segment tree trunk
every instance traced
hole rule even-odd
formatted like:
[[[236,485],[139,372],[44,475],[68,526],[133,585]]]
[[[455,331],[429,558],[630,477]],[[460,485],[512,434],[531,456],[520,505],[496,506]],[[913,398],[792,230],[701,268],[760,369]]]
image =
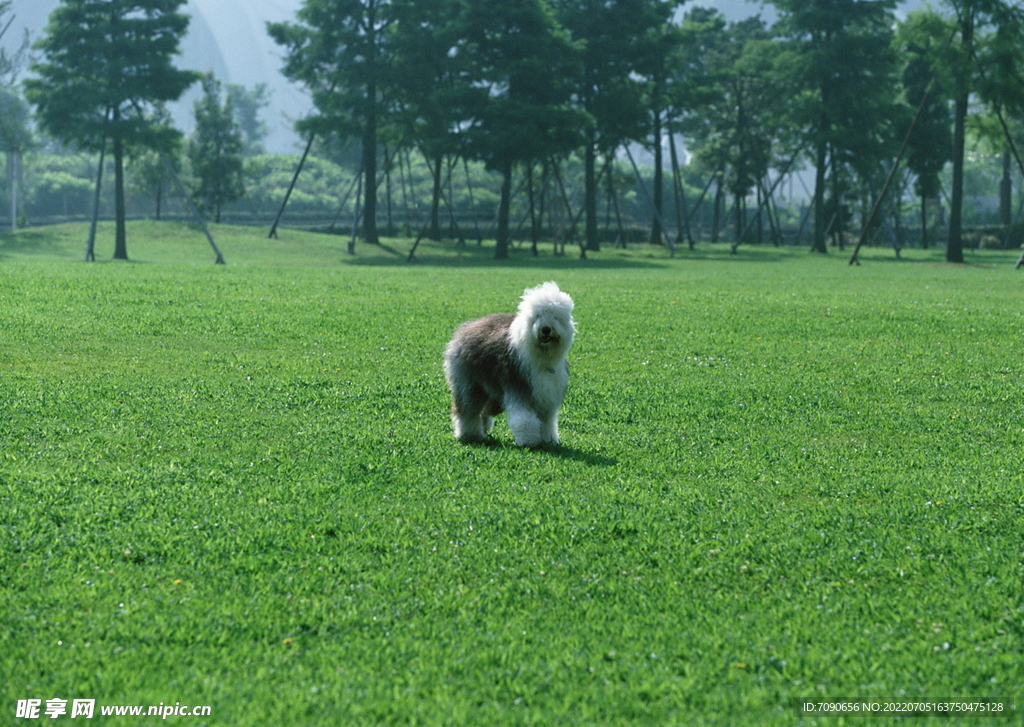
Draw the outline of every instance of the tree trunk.
[[[125,210],[124,180],[123,157],[123,143],[119,135],[113,138],[113,144],[115,179],[115,210],[116,226],[114,259],[127,260]],[[115,123],[118,115],[115,113]]]
[[[85,260],[90,262],[95,261],[94,248],[100,201],[101,197],[101,189],[105,157],[106,141],[104,138],[101,150],[97,171],[93,203],[89,231],[87,238]]]
[[[509,219],[512,175],[512,165],[510,161],[504,161],[502,165],[502,178],[501,193],[499,205],[495,252],[495,259],[507,259],[509,255]]]
[[[585,246],[587,250],[596,251],[600,249],[598,230],[597,203],[597,182],[595,169],[596,163],[595,133],[593,128],[588,128],[586,134],[587,138],[584,147],[585,187]]]
[[[952,187],[950,201],[949,229],[946,254],[947,262],[963,263],[962,220],[964,169],[965,137],[965,120],[967,111],[968,101],[967,96],[962,96],[955,101],[955,112],[953,154]]]
[[[438,154],[434,157],[433,164],[433,181],[432,198],[430,216],[429,231],[427,235],[428,239],[436,241],[441,240],[440,226],[439,221],[439,208],[441,197],[441,187],[442,183],[441,174],[441,168],[443,160],[443,154]]]
[[[721,175],[719,175],[715,180],[716,189],[713,201],[713,214],[711,236],[711,244],[719,242],[720,229],[721,225],[721,216],[723,192]]]
[[[1008,227],[1012,224],[1012,188],[1010,151],[1005,149],[1002,155],[1003,169],[1003,175],[1000,184],[1000,222],[1003,226]]]
[[[613,183],[612,175],[613,171],[609,165],[607,167],[607,180],[605,194],[605,216],[604,233],[606,238],[611,238],[612,220],[612,205]]]
[[[351,238],[347,250],[348,254],[353,255],[355,254],[356,239],[359,226],[361,210],[360,201],[362,195],[363,177],[360,173],[357,177],[358,186],[355,201],[355,207],[353,221]]]
[[[627,235],[624,226],[614,181],[614,152],[608,152],[607,162],[608,170],[608,181],[607,179],[609,204],[611,205],[615,215],[618,243],[624,250],[627,246]]]
[[[745,218],[745,201],[740,193],[735,193],[735,241],[737,246],[742,243],[741,235],[743,235]]]
[[[392,194],[391,173],[393,157],[385,144],[384,153],[386,159],[384,172],[385,178],[385,188],[386,210],[387,221],[386,236],[391,237],[395,237],[395,231],[393,222],[392,205]]]
[[[470,175],[467,157],[463,154],[462,158],[466,181],[466,186],[468,193],[470,204],[471,213],[473,218],[474,228],[477,238],[478,246],[482,245],[482,236],[479,223],[475,201],[472,181]],[[542,195],[541,214],[541,219],[543,219],[543,197]]]
[[[403,155],[400,150],[398,153],[398,163],[399,177],[403,207],[403,224],[404,236],[411,236],[410,211],[409,195],[407,191],[407,180],[405,170],[405,163],[403,160]],[[407,150],[404,157],[407,161],[409,154]]]
[[[366,123],[364,131],[363,144],[364,194],[363,215],[364,241],[370,244],[379,244],[376,222],[377,209],[377,132],[376,77],[376,51],[375,43],[371,42],[369,79],[366,91]],[[370,28],[375,21],[373,4],[371,2]]]
[[[672,171],[674,201],[677,229],[676,242],[681,243],[685,232],[690,251],[694,249],[694,240],[688,224],[687,209],[682,177],[675,140],[675,135],[670,128],[669,139],[670,158]]]
[[[965,140],[965,123],[968,109],[969,95],[966,78],[961,80],[954,106],[954,127],[952,185],[950,204],[949,233],[947,244],[946,257],[947,262],[964,263],[963,251],[962,228]],[[966,53],[970,53],[973,46],[973,17],[969,9],[961,20],[962,46]]]
[[[9,178],[10,200],[11,232],[17,231],[18,185],[18,156],[17,152],[8,152],[7,157],[8,174]]]
[[[652,192],[654,211],[650,240],[652,245],[660,245],[663,241],[663,233],[661,223],[663,206],[662,135],[662,116],[660,111],[655,111],[653,136],[654,140],[654,156],[653,187]]]
[[[535,203],[535,195],[533,179],[533,164],[528,164],[526,169],[527,175],[527,180],[529,211],[531,232],[531,256],[538,257],[538,226]]]
[[[764,202],[762,198],[762,189],[759,182],[756,187],[756,218],[757,244],[759,245],[763,244],[763,216],[762,212]]]
[[[826,227],[828,220],[825,219],[826,215],[824,200],[827,153],[827,146],[825,142],[819,142],[816,159],[816,172],[813,204],[814,208],[814,225],[811,252],[827,253],[826,236],[827,232]]]
[[[541,176],[538,215],[539,234],[543,233],[546,214],[549,220],[549,229],[554,229],[554,226],[550,224],[550,213],[547,203],[550,184],[551,171],[550,170],[550,161],[546,159],[542,161],[541,170]],[[557,253],[557,242],[553,246],[553,253]]]
[[[364,177],[363,190],[364,194],[363,209],[363,219],[364,241],[370,244],[379,244],[376,222],[377,199],[376,178],[377,161],[376,146],[376,111],[371,109],[368,113],[367,126],[363,141],[363,155]]]
[[[929,243],[928,243],[927,220],[927,196],[924,194],[921,195],[921,237],[922,249],[928,249]]]
[[[840,175],[837,166],[836,154],[832,153],[830,161],[831,165],[830,171],[833,202],[835,206],[834,219],[832,226],[833,245],[841,250],[845,250],[845,217],[843,203],[844,194],[840,181]]]

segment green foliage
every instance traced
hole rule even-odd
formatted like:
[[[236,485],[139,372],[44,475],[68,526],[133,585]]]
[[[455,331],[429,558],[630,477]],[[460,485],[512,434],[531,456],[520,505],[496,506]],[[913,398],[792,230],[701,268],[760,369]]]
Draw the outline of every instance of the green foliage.
[[[774,159],[773,146],[778,141],[779,111],[782,89],[774,68],[779,48],[768,43],[770,36],[762,21],[757,17],[715,28],[715,17],[698,8],[689,15],[683,29],[691,33],[709,30],[717,37],[715,43],[704,38],[700,47],[706,57],[691,60],[693,67],[699,63],[706,84],[713,84],[713,88],[690,85],[684,88],[684,100],[695,102],[686,128],[690,129],[695,151],[703,168],[723,171],[727,186],[733,195],[744,199],[765,176]]]
[[[574,95],[588,115],[594,131],[593,142],[599,152],[606,153],[614,150],[626,140],[643,138],[650,124],[644,102],[645,78],[638,74],[638,60],[650,52],[646,39],[664,24],[672,9],[671,4],[636,0],[608,3],[597,0],[556,0],[553,4],[560,22],[578,46],[581,69],[571,80],[574,84]]]
[[[901,44],[906,55],[903,77],[907,103],[914,109],[921,108],[910,136],[907,154],[907,166],[916,175],[915,188],[918,195],[927,198],[937,197],[940,191],[939,174],[952,157],[952,117],[948,102],[948,93],[943,92],[944,84],[948,89],[948,79],[944,79],[942,58],[950,52],[945,42],[951,35],[950,25],[934,12],[919,11],[911,14],[898,28],[897,42]]]
[[[262,109],[270,104],[270,93],[266,83],[259,83],[249,89],[239,84],[228,83],[227,88],[228,99],[233,109],[235,118],[244,137],[245,147],[243,152],[245,156],[253,156],[265,153],[263,141],[268,132],[267,123],[261,119],[259,115]]]
[[[26,212],[30,219],[59,214],[83,215],[87,213],[94,189],[95,159],[86,153],[60,155],[36,151],[26,156],[24,163],[25,172],[22,187],[24,191]]]
[[[654,48],[663,48],[647,41],[663,27],[674,8],[672,4],[637,0],[609,3],[598,0],[554,0],[553,5],[561,23],[574,42],[580,70],[570,78],[573,100],[586,115],[581,154],[584,162],[584,216],[586,249],[599,250],[597,238],[597,186],[596,160],[599,153],[607,157],[629,140],[645,138],[651,120],[645,97],[648,86],[647,79],[637,71]]]
[[[37,107],[39,123],[57,140],[96,150],[105,138],[153,146],[165,145],[177,132],[165,125],[155,125],[140,112],[156,102],[176,100],[196,79],[196,73],[176,69],[171,63],[189,23],[188,16],[177,12],[184,0],[63,0],[51,15],[43,38],[34,45],[43,56],[31,66],[34,76],[25,82],[27,97]]]
[[[322,213],[334,212],[339,202],[339,195],[351,182],[353,173],[328,160],[312,156],[307,158],[301,177],[301,182],[292,193],[289,203],[289,209],[295,212],[318,211]],[[270,210],[279,208],[293,176],[300,157],[296,155],[258,155],[245,161],[245,183],[248,199],[261,209]]]
[[[368,241],[376,242],[377,177],[376,168],[379,118],[383,115],[385,71],[391,52],[387,45],[386,30],[390,22],[390,3],[385,0],[307,0],[297,13],[297,23],[268,23],[268,34],[287,51],[284,74],[309,89],[318,114],[301,122],[298,126],[308,133],[358,137],[362,143],[363,210],[363,234]]]
[[[343,145],[363,174],[365,239],[376,239],[377,197],[384,174],[373,165],[390,163],[396,150],[424,156],[429,166],[428,219],[421,208],[406,218],[440,239],[445,215],[441,197],[467,198],[457,162],[452,184],[447,183],[449,164],[467,157],[483,163],[502,179],[485,178],[475,222],[498,217],[498,237],[505,242],[528,224],[533,232],[558,209],[561,194],[541,178],[555,158],[566,180],[582,165],[581,181],[566,190],[570,211],[562,217],[590,250],[598,249],[599,213],[605,195],[637,225],[651,221],[652,207],[683,229],[685,199],[664,200],[661,156],[667,134],[676,152],[680,134],[695,164],[681,174],[715,205],[715,226],[722,218],[720,190],[728,190],[738,230],[761,184],[810,164],[815,170],[813,224],[815,250],[824,251],[829,230],[841,245],[843,223],[855,221],[854,207],[870,209],[910,124],[911,108],[936,69],[940,75],[905,158],[919,192],[936,198],[949,151],[947,104],[960,84],[973,90],[967,134],[1002,141],[1002,121],[1012,130],[1024,108],[1020,87],[1022,10],[1007,0],[976,0],[898,20],[891,0],[777,0],[778,23],[768,28],[758,19],[729,24],[717,10],[695,7],[681,17],[676,0],[515,0],[307,0],[292,22],[271,23],[267,30],[285,51],[284,72],[311,92],[317,112],[297,125],[304,134],[317,134],[313,155]],[[631,173],[628,187],[601,173],[624,143],[643,143],[656,158],[647,193],[640,193]],[[267,89],[232,87],[228,93],[246,137],[246,156],[257,154],[265,127],[257,120]],[[304,190],[301,178],[296,209],[333,217],[333,204],[322,193]],[[392,208],[397,199],[423,204],[420,183],[390,177]],[[83,18],[97,20],[101,7],[124,8],[127,1],[69,0]],[[141,162],[135,191],[161,192],[162,184]],[[902,191],[889,195],[883,213],[894,219],[902,213]],[[247,200],[230,210],[258,220],[264,210]],[[967,45],[952,26],[973,19],[974,39]],[[87,137],[92,124],[73,119],[68,126]],[[69,25],[70,9],[57,13],[54,27]],[[804,223],[812,219],[792,208],[779,211]],[[89,53],[106,46],[92,39],[82,45]],[[168,126],[145,113],[150,130]],[[262,200],[279,194],[260,183]],[[340,202],[348,186],[329,192]],[[900,174],[896,187],[909,188]]]
[[[460,152],[460,144],[454,127],[463,120],[467,106],[480,91],[471,89],[466,73],[471,66],[471,55],[459,51],[459,22],[460,4],[451,0],[395,0],[390,5],[390,14],[394,21],[388,25],[387,39],[394,52],[385,72],[387,87],[394,93],[395,107],[390,114],[392,127],[386,131],[398,142],[416,146],[432,160],[441,155]]]
[[[0,88],[0,151],[8,153],[16,153],[23,152],[29,148],[32,142],[32,134],[28,123],[29,109],[17,94],[5,88]]]
[[[27,28],[21,44],[16,50],[10,50],[11,46],[7,42],[4,47],[0,47],[0,90],[13,86],[27,59],[30,43]],[[0,0],[0,32],[10,30],[9,24],[13,19],[11,5],[11,0]]]
[[[244,141],[240,126],[235,119],[233,102],[230,94],[225,102],[221,104],[221,84],[210,76],[203,79],[204,96],[195,103],[194,113],[196,125],[188,146],[188,154],[196,184],[194,193],[201,211],[213,211],[215,222],[220,222],[221,207],[240,198],[245,194],[243,174],[243,161]]]
[[[45,171],[35,177],[32,195],[29,200],[30,211],[37,209],[61,209],[67,211],[84,208],[90,201],[94,185],[87,180],[66,171]]]
[[[488,91],[479,97],[479,105],[470,110],[470,126],[464,131],[470,153],[503,176],[502,196],[498,215],[496,256],[503,259],[508,253],[511,179],[514,166],[567,154],[578,146],[587,117],[569,103],[573,82],[579,72],[572,40],[560,26],[553,10],[546,0],[517,0],[505,3],[478,1],[466,3],[463,17],[465,49],[474,59],[471,77],[474,84]]]
[[[964,173],[967,129],[975,93],[984,99],[990,109],[1000,112],[1005,103],[1013,107],[1020,98],[1018,75],[1006,66],[1019,59],[1020,47],[1024,41],[1024,11],[1017,2],[998,0],[969,0],[961,4],[950,2],[956,12],[950,22],[953,31],[933,62],[948,98],[953,104],[952,179],[950,194],[950,214],[947,261],[963,262]]]
[[[305,130],[326,134],[361,137],[364,133],[367,116],[378,104],[376,97],[367,95],[369,87],[378,83],[381,70],[378,65],[384,52],[382,30],[386,27],[388,3],[377,0],[307,0],[296,14],[297,23],[268,23],[268,33],[287,53],[283,70],[285,75],[308,88],[320,115],[307,120],[300,126]]]
[[[148,222],[132,229],[143,265],[68,264],[63,238],[81,240],[83,226],[0,236],[0,442],[0,579],[6,596],[0,624],[3,699],[96,698],[100,704],[208,703],[216,724],[794,725],[804,700],[907,701],[1017,699],[1024,681],[1020,541],[1024,410],[1016,393],[1024,368],[1024,315],[1005,306],[1020,290],[1010,253],[974,253],[971,267],[944,266],[930,253],[910,252],[902,265],[867,256],[862,267],[776,248],[671,260],[653,251],[594,253],[582,264],[542,256],[497,269],[486,257],[426,243],[425,265],[407,266],[377,248],[350,263],[335,238],[282,231],[281,240],[219,226],[228,266],[213,266],[200,233]],[[575,297],[580,330],[562,422],[564,448],[532,452],[513,448],[503,421],[494,446],[461,446],[452,439],[440,359],[445,342],[459,321],[514,307],[522,288],[553,277]],[[847,716],[843,724],[904,724],[898,716]],[[948,725],[950,716],[924,716],[914,724]]]
[[[153,209],[156,219],[161,219],[164,201],[173,187],[173,179],[167,167],[167,158],[180,170],[183,177],[188,177],[187,157],[179,154],[167,154],[148,149],[135,149],[128,168],[127,181],[128,192],[139,197],[149,198],[154,201]]]
[[[786,69],[790,86],[798,90],[789,115],[790,126],[807,130],[802,134],[816,169],[814,192],[815,221],[812,250],[823,252],[831,218],[842,223],[842,200],[847,196],[852,178],[869,181],[880,174],[880,165],[898,149],[895,131],[903,114],[897,94],[898,58],[892,45],[895,0],[872,2],[861,0],[774,0],[780,14],[778,29],[787,42],[786,51],[780,58],[779,67]],[[826,171],[831,199],[826,202]],[[841,228],[831,227],[833,234],[841,234]]]
[[[484,90],[470,84],[473,56],[460,50],[460,4],[452,0],[393,0],[390,5],[392,22],[388,28],[388,43],[394,50],[384,75],[388,93],[395,100],[384,132],[392,143],[418,149],[429,161],[433,181],[427,234],[430,239],[440,239],[440,211],[443,192],[445,157],[462,153],[462,140],[456,130]]]

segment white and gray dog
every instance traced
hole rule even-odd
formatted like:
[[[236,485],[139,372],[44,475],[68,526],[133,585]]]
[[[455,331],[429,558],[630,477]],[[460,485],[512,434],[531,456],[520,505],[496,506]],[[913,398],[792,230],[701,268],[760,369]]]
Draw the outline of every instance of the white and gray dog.
[[[444,366],[453,401],[451,412],[455,437],[464,442],[483,442],[493,427],[493,416],[507,410],[509,426],[518,446],[531,447],[559,443],[558,414],[566,392],[568,377],[567,354],[575,335],[572,299],[552,281],[525,290],[517,314],[493,314],[464,324],[457,329],[446,350]]]

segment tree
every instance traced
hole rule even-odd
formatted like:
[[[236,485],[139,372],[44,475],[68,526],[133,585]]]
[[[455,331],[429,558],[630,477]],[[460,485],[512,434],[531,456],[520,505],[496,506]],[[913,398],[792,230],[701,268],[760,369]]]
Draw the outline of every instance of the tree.
[[[1019,3],[1007,0],[948,0],[954,12],[948,21],[934,13],[913,14],[906,25],[919,45],[926,45],[930,73],[937,78],[935,94],[943,101],[951,102],[953,107],[952,136],[952,181],[946,261],[963,263],[963,213],[966,140],[972,106],[976,117],[992,111],[999,121],[992,120],[998,130],[994,136],[1003,136],[1007,145],[1011,145],[1002,113],[1004,109],[1023,108],[1021,87],[1024,81],[1019,70],[1022,62],[1021,49],[1024,44],[1024,12]]]
[[[656,29],[662,28],[675,5],[657,0],[620,0],[616,2],[601,0],[554,0],[553,4],[560,22],[575,43],[579,44],[580,72],[574,79],[573,95],[575,103],[589,118],[590,122],[585,126],[582,150],[584,165],[584,210],[586,250],[598,250],[597,187],[596,161],[599,154],[609,155],[627,139],[642,140],[649,125],[643,102],[644,79],[636,73],[646,52],[647,42]]]
[[[978,66],[980,73],[978,94],[990,111],[991,135],[995,148],[1002,152],[1003,176],[1000,185],[1000,218],[1003,225],[1010,226],[1013,220],[1012,197],[1011,161],[1015,161],[1020,171],[1024,174],[1024,161],[1021,157],[1022,150],[1015,138],[1014,130],[1024,115],[1024,10],[1018,7],[1007,6],[996,9],[995,29],[983,39],[978,48]]]
[[[662,225],[663,199],[663,145],[667,119],[671,104],[671,84],[675,75],[674,65],[679,59],[679,47],[683,38],[678,27],[669,22],[669,15],[679,3],[658,1],[652,6],[666,14],[662,21],[651,27],[643,39],[638,72],[647,82],[645,103],[650,123],[650,145],[654,158],[652,186],[653,206],[650,240],[651,244],[661,244],[663,232]]]
[[[508,258],[509,234],[509,217],[513,170],[516,165],[561,155],[578,146],[580,129],[588,122],[587,118],[570,104],[571,81],[578,73],[575,50],[545,0],[509,0],[502,2],[487,0],[468,0],[463,18],[465,50],[473,60],[472,81],[488,93],[478,96],[478,104],[470,110],[466,133],[474,153],[502,177],[496,240],[495,258]]]
[[[843,174],[851,165],[858,174],[877,166],[891,150],[896,102],[897,60],[892,43],[895,0],[772,0],[781,15],[776,29],[788,42],[788,50],[780,59],[780,67],[789,69],[793,86],[800,91],[793,98],[789,125],[806,131],[806,141],[811,147],[815,166],[813,251],[826,253],[826,234],[832,221],[842,219]],[[826,183],[831,185],[830,211],[826,205]]]
[[[204,96],[195,103],[194,111],[196,126],[188,145],[188,154],[196,184],[195,194],[201,211],[214,211],[214,221],[220,223],[222,205],[240,199],[245,193],[243,177],[243,158],[244,142],[241,129],[235,118],[233,103],[230,96],[221,104],[221,84],[210,75],[203,79]]]
[[[179,161],[182,153],[180,139],[176,138],[167,145],[157,150],[136,146],[129,149],[129,160],[127,181],[128,188],[133,194],[153,195],[155,206],[155,219],[161,220],[163,198],[166,191],[170,189],[174,179],[169,172],[167,164],[169,158],[173,163]],[[170,112],[164,104],[158,102],[151,111],[157,125],[170,126],[172,122]]]
[[[940,173],[952,157],[952,119],[942,79],[937,73],[942,55],[947,49],[945,44],[950,35],[950,27],[944,18],[931,11],[918,11],[910,14],[898,29],[898,42],[906,56],[903,74],[903,84],[907,105],[913,109],[921,108],[908,139],[906,165],[915,177],[915,192],[920,196],[922,247],[928,247],[927,222],[927,200],[937,198],[940,192]]]
[[[20,157],[32,145],[32,135],[28,123],[29,111],[27,106],[17,94],[7,88],[0,88],[0,151],[6,153],[11,222],[12,231],[18,227],[18,194]]]
[[[244,141],[243,155],[247,157],[260,155],[266,153],[262,142],[268,133],[268,127],[265,121],[260,118],[260,112],[269,105],[270,92],[266,83],[258,83],[249,90],[240,84],[228,83],[227,88],[227,98],[233,108],[235,119],[242,133]]]
[[[463,144],[457,128],[466,111],[483,91],[471,86],[468,74],[472,60],[460,47],[460,4],[454,0],[393,0],[392,13],[395,21],[390,29],[389,38],[394,51],[388,71],[388,86],[395,101],[391,113],[395,122],[392,134],[395,144],[417,147],[428,162],[432,176],[432,197],[426,236],[438,241],[441,237],[439,213],[443,181],[444,157],[463,153]]]
[[[385,110],[381,86],[388,60],[387,30],[390,23],[391,3],[387,0],[306,0],[297,14],[298,23],[268,23],[268,32],[275,42],[285,47],[287,54],[283,71],[286,76],[305,85],[310,91],[319,115],[301,122],[298,127],[307,133],[359,137],[362,143],[363,205],[363,232],[365,241],[374,244],[379,242],[376,224],[377,196],[377,151],[379,119]]]
[[[727,76],[730,68],[733,43],[724,15],[719,11],[707,8],[695,7],[686,13],[680,26],[681,38],[674,65],[676,74],[671,90],[671,104],[672,125],[669,133],[682,133],[694,155],[691,169],[698,170],[708,179],[705,194],[713,180],[717,182],[712,204],[714,219],[711,235],[711,242],[718,242],[721,202],[723,198],[723,176],[725,161],[712,151],[716,145],[708,143],[718,136],[718,122],[709,111],[724,99]]]
[[[704,30],[698,44],[687,48],[687,67],[693,71],[693,77],[682,84],[683,104],[690,103],[692,112],[685,124],[701,165],[719,174],[735,201],[737,244],[746,222],[745,201],[767,175],[774,157],[773,148],[779,136],[779,100],[786,98],[774,72],[778,45],[772,42],[762,20],[754,17],[725,26],[722,17],[699,8],[690,13],[683,25],[684,37],[694,39],[694,30]]]
[[[44,38],[36,44],[44,59],[30,66],[37,77],[25,81],[26,96],[36,107],[39,124],[58,140],[98,152],[110,138],[114,156],[116,233],[114,258],[127,259],[123,162],[127,145],[138,145],[157,149],[168,146],[180,133],[172,128],[158,123],[146,112],[153,104],[175,100],[199,77],[197,73],[176,69],[172,62],[189,22],[188,16],[177,12],[185,0],[65,0],[51,13]]]
[[[32,145],[32,134],[29,124],[29,112],[27,106],[15,89],[17,77],[23,66],[29,47],[28,30],[19,48],[11,54],[5,49],[0,47],[0,150],[6,154],[10,199],[11,229],[16,230],[18,215],[18,181],[21,155]],[[10,11],[10,0],[0,0],[0,38],[8,28],[10,19],[5,19]]]
[[[18,49],[11,53],[5,48],[0,48],[0,88],[8,88],[14,85],[18,74],[22,68],[29,49],[29,41],[28,32],[26,28],[24,37]],[[9,29],[9,24],[14,18],[6,18],[10,12],[11,0],[0,0],[0,39],[4,36]]]
[[[971,92],[972,78],[972,69],[975,63],[974,50],[976,26],[978,22],[976,3],[967,0],[963,8],[957,7],[960,57],[956,66],[955,76],[952,187],[950,197],[950,211],[946,258],[948,262],[963,263],[962,219],[963,201],[966,124]]]
[[[964,193],[964,163],[967,120],[973,95],[980,91],[989,105],[998,108],[1005,99],[1011,101],[1018,96],[1020,80],[1014,71],[1007,72],[1006,62],[1013,66],[1013,59],[1024,41],[1024,10],[1014,0],[949,0],[955,12],[956,28],[952,68],[954,109],[952,188],[950,198],[949,234],[945,259],[950,262],[964,262],[962,217]],[[986,83],[986,74],[991,66],[995,72],[988,75],[995,83]]]
[[[161,220],[165,195],[172,182],[166,167],[167,154],[149,149],[135,148],[129,155],[129,162],[127,169],[126,185],[130,194],[137,196],[152,196],[154,203],[154,215],[156,220]]]

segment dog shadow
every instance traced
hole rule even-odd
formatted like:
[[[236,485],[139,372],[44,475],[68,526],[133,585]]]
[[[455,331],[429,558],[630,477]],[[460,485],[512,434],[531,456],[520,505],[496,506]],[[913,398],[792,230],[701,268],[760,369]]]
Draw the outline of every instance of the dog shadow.
[[[619,464],[618,459],[594,452],[590,452],[561,444],[555,445],[546,444],[527,448],[530,452],[552,456],[571,461],[580,462],[589,466],[600,466],[605,467]],[[478,447],[496,450],[513,449],[523,449],[515,445],[490,436],[482,442],[467,443],[467,446]]]
[[[600,466],[604,467],[618,465],[618,459],[594,452],[590,452],[572,447],[559,444],[560,445],[548,445],[541,447],[538,451],[549,453],[562,459],[584,463],[589,466]]]

